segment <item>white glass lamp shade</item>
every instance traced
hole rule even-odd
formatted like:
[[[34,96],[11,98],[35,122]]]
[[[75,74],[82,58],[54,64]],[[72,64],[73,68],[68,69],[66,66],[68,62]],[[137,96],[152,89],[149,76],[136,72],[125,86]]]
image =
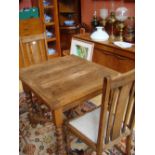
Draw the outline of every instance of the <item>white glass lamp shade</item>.
[[[97,30],[96,31],[92,33],[90,37],[92,38],[90,39],[93,39],[95,41],[106,41],[110,38],[109,37],[108,33],[104,30],[103,31],[103,27],[98,26],[97,28],[96,26]]]
[[[119,7],[118,9],[117,7],[115,14],[116,12],[115,16],[116,14],[116,19],[120,21],[125,21],[128,17],[128,9],[125,7]]]
[[[108,9],[104,8],[102,9],[100,9],[100,16],[102,19],[106,19],[108,16]]]

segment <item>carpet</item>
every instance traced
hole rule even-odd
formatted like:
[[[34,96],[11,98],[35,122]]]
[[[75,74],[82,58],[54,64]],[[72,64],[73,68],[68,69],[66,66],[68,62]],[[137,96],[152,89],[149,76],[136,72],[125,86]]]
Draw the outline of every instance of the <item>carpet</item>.
[[[20,101],[19,104],[19,153],[21,155],[57,155],[55,154],[56,146],[55,144],[56,140],[55,131],[55,127],[53,123],[52,122],[48,122],[43,124],[37,124],[37,126],[33,128],[30,124],[28,117],[28,110],[24,93],[20,93],[19,96]],[[71,139],[71,151],[72,149],[71,155],[95,155],[96,153],[92,151],[92,149],[75,137],[71,135],[70,141]],[[95,107],[94,103],[88,102],[84,102],[84,108],[80,111],[83,112],[88,111]],[[114,148],[105,152],[103,152],[103,155],[119,155],[123,154],[119,151],[114,147]],[[122,139],[121,144],[120,142],[119,146],[124,152],[125,148],[125,139]],[[134,155],[134,134],[133,136],[133,140],[131,154]],[[37,102],[35,97],[33,95],[33,101]],[[78,116],[78,113],[74,114]]]

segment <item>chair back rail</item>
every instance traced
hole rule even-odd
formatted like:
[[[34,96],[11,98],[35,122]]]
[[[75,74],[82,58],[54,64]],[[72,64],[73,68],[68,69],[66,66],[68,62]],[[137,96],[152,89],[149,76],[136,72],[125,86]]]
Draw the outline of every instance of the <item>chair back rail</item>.
[[[124,135],[130,134],[133,128],[134,124],[134,118],[135,90],[135,70],[126,73],[122,75],[119,75],[116,77],[111,78],[109,77],[104,78],[103,86],[101,110],[100,117],[99,127],[97,145],[97,152],[102,152],[103,148],[102,146],[112,143]],[[108,119],[107,116],[107,112],[108,114]],[[107,126],[104,125],[107,124]]]

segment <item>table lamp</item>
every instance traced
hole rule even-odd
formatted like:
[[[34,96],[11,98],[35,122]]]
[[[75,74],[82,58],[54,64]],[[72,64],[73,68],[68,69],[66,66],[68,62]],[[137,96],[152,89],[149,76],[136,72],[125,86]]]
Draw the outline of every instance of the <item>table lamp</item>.
[[[111,26],[110,35],[109,41],[112,42],[115,40],[114,29],[114,24],[116,21],[115,14],[116,13],[112,11],[110,14],[108,21]]]
[[[100,16],[102,19],[101,23],[105,28],[106,23],[106,19],[108,16],[108,9],[104,8],[103,8],[101,9],[100,10]]]
[[[116,17],[116,18],[119,22],[117,26],[118,26],[119,32],[120,33],[118,39],[119,41],[123,41],[123,32],[124,26],[125,28],[124,22],[128,17],[128,9],[125,7],[121,7],[117,8],[115,13]]]

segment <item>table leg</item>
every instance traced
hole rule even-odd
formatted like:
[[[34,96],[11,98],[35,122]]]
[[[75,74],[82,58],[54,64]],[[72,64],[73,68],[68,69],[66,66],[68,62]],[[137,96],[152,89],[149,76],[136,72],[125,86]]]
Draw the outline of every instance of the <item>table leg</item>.
[[[32,97],[32,93],[31,92],[26,85],[22,83],[23,87],[26,97],[26,101],[28,105],[29,114],[32,115],[33,114],[33,110],[32,105],[33,104]]]
[[[57,109],[53,111],[52,112],[53,116],[53,120],[56,127],[56,134],[57,138],[56,136],[57,142],[57,154],[60,155],[66,155],[66,152],[64,142],[64,137],[62,128],[63,122],[63,113],[62,109]]]
[[[25,92],[26,97],[26,101],[28,105],[29,117],[30,125],[31,123],[32,127],[35,127],[36,125],[35,121],[33,121],[33,106],[32,108],[33,104],[32,95],[31,91],[26,85],[22,83],[24,92]]]

